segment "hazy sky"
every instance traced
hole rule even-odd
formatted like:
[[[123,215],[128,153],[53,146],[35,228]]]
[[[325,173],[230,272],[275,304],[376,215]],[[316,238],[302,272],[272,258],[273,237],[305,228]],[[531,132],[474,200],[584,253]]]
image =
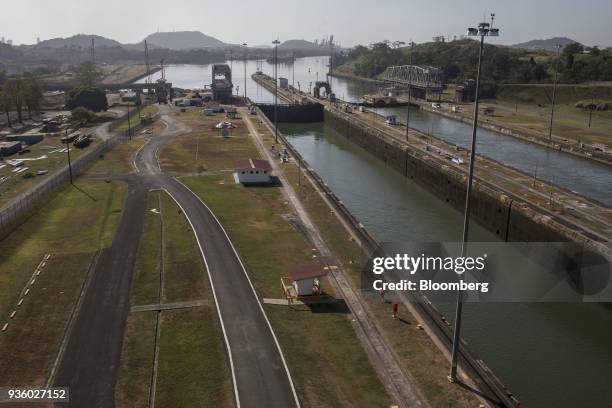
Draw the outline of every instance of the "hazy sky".
[[[199,30],[226,42],[239,43],[246,41],[251,45],[269,44],[276,36],[281,40],[300,38],[311,40],[332,34],[344,45],[367,44],[384,39],[422,42],[431,40],[434,35],[462,35],[466,27],[477,24],[486,15],[496,12],[496,24],[501,30],[501,36],[496,42],[510,44],[538,38],[566,36],[590,45],[612,46],[612,0],[438,0],[434,1],[392,0],[220,0],[216,1],[204,0],[50,0],[2,0],[4,10],[0,14],[0,36],[13,40],[15,44],[34,43],[37,37],[44,39],[69,36],[78,33],[97,34],[123,42],[139,42],[149,33],[157,31]]]

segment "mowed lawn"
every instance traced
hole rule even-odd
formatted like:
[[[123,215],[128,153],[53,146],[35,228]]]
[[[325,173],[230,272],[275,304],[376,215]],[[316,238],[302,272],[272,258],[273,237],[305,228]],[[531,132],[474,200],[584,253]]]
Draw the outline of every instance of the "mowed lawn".
[[[352,327],[345,310],[333,306],[305,307],[292,307],[272,305],[265,305],[265,310],[278,337],[299,395],[303,407],[388,407],[392,403],[375,373]],[[291,210],[277,187],[245,187],[235,184],[232,175],[223,176],[187,177],[182,180],[200,196],[218,217],[235,245],[260,297],[282,298],[280,279],[291,267],[314,262],[312,248],[299,231],[293,226]],[[327,284],[325,288],[329,293],[330,288]]]
[[[67,186],[33,216],[0,242],[0,324],[9,323],[7,330],[0,333],[0,349],[6,351],[0,361],[0,386],[43,384],[55,358],[67,323],[95,254],[98,250],[111,244],[120,219],[127,191],[125,184],[118,182],[109,183],[79,180],[72,186]],[[45,254],[52,255],[39,274],[31,278],[33,273]],[[12,311],[16,311],[14,317],[10,318]]]
[[[192,301],[204,301],[202,306],[171,310],[131,312],[128,318],[116,391],[117,407],[148,407],[152,396],[153,364],[156,347],[158,351],[158,366],[156,379],[155,407],[175,406],[186,407],[233,407],[233,389],[228,359],[207,273],[194,236],[186,219],[171,197],[160,191],[149,192],[147,213],[145,218],[144,235],[148,238],[140,242],[131,296],[131,306],[137,306],[164,303]]]
[[[160,154],[160,161],[163,171],[180,172],[201,172],[206,171],[229,170],[233,169],[234,161],[239,159],[258,158],[259,154],[249,137],[247,128],[242,119],[226,119],[224,113],[218,113],[211,116],[204,116],[199,109],[186,112],[174,112],[173,115],[179,120],[188,125],[191,129],[190,133],[177,138],[168,144]],[[214,127],[221,121],[229,121],[236,127],[231,129],[229,137],[222,137],[219,130]]]
[[[146,140],[142,137],[138,137],[131,140],[125,140],[117,144],[109,151],[102,156],[91,166],[87,169],[87,173],[93,173],[116,174],[128,173],[134,171],[133,162],[134,156],[137,150],[145,144]]]

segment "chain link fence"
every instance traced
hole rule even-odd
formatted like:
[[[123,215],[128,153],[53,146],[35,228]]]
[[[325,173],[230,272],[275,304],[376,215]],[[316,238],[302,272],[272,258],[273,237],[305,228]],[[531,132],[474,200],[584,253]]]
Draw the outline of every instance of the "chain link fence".
[[[0,209],[0,239],[2,239],[25,221],[35,214],[38,209],[51,200],[58,190],[64,185],[70,181],[70,171],[67,165],[47,176],[43,182],[41,182],[15,198]],[[116,145],[129,138],[128,130],[113,135],[108,139],[96,145],[71,163],[73,179],[84,173],[89,166]],[[132,127],[132,134],[153,123],[159,116],[159,112],[146,123],[139,123]],[[108,128],[110,132],[117,128],[126,118],[125,114],[114,119],[110,124]],[[133,115],[138,115],[141,108],[133,110]]]

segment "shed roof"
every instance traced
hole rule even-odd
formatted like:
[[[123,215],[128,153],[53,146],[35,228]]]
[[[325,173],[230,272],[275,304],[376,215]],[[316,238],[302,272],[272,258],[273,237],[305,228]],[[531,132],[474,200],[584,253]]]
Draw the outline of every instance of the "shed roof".
[[[236,170],[243,169],[257,169],[270,170],[271,168],[269,162],[265,160],[255,159],[245,159],[241,160],[235,161],[234,166]]]
[[[311,264],[309,265],[304,265],[290,269],[289,272],[290,276],[295,280],[300,280],[314,278],[324,276],[328,273],[320,265],[316,264]]]

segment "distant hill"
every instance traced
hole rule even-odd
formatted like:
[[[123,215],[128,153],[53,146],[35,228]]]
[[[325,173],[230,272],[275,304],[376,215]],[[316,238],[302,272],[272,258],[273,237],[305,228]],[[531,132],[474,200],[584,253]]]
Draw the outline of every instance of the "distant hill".
[[[69,48],[90,48],[92,39],[93,38],[96,47],[101,46],[121,46],[121,44],[117,41],[96,35],[79,34],[66,38],[56,38],[42,41],[35,46],[39,47],[60,48],[68,47]]]
[[[279,45],[279,49],[294,50],[319,50],[321,47],[316,44],[312,42],[300,39],[294,39],[292,40],[288,40],[284,42]]]
[[[551,51],[556,51],[556,45],[560,44],[562,48],[568,45],[576,42],[576,41],[566,37],[555,37],[548,39],[541,39],[533,40],[517,44],[511,46],[512,48],[531,49],[541,49]]]
[[[204,34],[198,31],[179,31],[175,32],[157,32],[146,37],[148,45],[175,50],[210,48],[220,48],[228,46],[225,43],[213,37]]]
[[[22,53],[21,51],[17,49],[10,45],[4,43],[0,43],[0,70],[1,72],[3,66],[2,61],[3,60],[9,60],[9,59],[21,57]]]

